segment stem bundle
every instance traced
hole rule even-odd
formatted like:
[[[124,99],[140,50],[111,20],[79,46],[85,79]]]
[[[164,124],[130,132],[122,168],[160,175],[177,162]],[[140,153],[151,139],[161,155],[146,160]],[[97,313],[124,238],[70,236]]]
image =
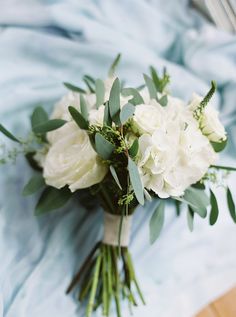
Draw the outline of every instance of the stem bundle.
[[[109,245],[102,243],[98,243],[86,259],[80,270],[74,278],[68,288],[67,293],[69,293],[75,286],[79,286],[79,294],[78,299],[82,302],[87,300],[86,317],[90,317],[93,311],[102,306],[103,315],[108,317],[110,314],[110,309],[113,301],[115,304],[117,317],[121,317],[121,309],[120,305],[121,299],[127,299],[130,307],[137,306],[136,296],[139,297],[143,304],[145,304],[145,302],[136,278],[131,256],[127,247],[121,247],[121,252],[119,252],[119,247]]]

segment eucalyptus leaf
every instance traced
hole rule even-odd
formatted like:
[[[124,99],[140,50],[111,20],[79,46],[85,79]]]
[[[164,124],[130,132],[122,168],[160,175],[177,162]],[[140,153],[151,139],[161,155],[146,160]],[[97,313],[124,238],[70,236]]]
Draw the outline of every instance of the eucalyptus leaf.
[[[232,194],[229,188],[227,188],[227,202],[229,211],[232,218],[235,223],[236,223],[236,213],[235,204],[233,199]]]
[[[109,103],[109,107],[110,115],[112,119],[115,123],[119,125],[120,123],[119,115],[120,111],[120,82],[118,78],[116,78],[113,84],[110,92]]]
[[[191,187],[189,187],[185,192],[184,196],[183,197],[186,202],[190,205],[192,210],[197,213],[203,218],[205,218],[207,214],[207,207],[210,203],[210,201],[208,197],[204,191],[202,190]]]
[[[112,120],[110,116],[109,108],[109,104],[107,101],[105,104],[104,114],[103,125],[110,126],[111,128],[112,124]]]
[[[137,137],[133,142],[130,148],[129,149],[129,155],[132,157],[130,158],[135,158],[138,152],[139,148],[139,142]]]
[[[128,120],[129,119],[133,116],[135,110],[135,106],[130,103],[126,103],[128,104],[125,104],[121,110],[120,115],[120,120],[122,125],[124,125]]]
[[[176,214],[178,216],[180,216],[181,210],[181,202],[177,200],[175,200]]]
[[[83,95],[84,94],[80,94],[80,107],[81,113],[83,117],[87,122],[88,119],[88,110],[86,101]]]
[[[35,159],[34,157],[36,153],[35,151],[31,151],[33,152],[29,152],[25,154],[25,157],[28,163],[33,170],[42,172],[42,167],[40,167],[38,163]]]
[[[40,106],[39,106],[35,108],[32,114],[31,119],[31,124],[33,130],[35,126],[39,125],[48,121],[49,120],[47,112]]]
[[[7,137],[13,141],[16,142],[21,143],[19,139],[18,139],[10,132],[1,124],[0,125],[0,132],[1,132]]]
[[[150,98],[152,99],[156,99],[157,97],[157,91],[153,81],[150,77],[145,74],[143,75],[144,77],[144,79],[149,92]]]
[[[168,98],[167,95],[162,96],[158,101],[159,103],[162,107],[166,107],[168,102]]]
[[[135,105],[142,104],[144,104],[144,101],[138,90],[133,88],[123,88],[121,93],[122,93],[123,96],[132,96],[133,98],[129,100],[129,102]]]
[[[225,140],[220,142],[211,142],[211,144],[215,152],[220,152],[224,150],[227,145],[228,139]]]
[[[112,63],[109,70],[108,75],[110,77],[114,76],[116,69],[119,63],[121,58],[121,54],[119,53],[116,57],[114,61]]]
[[[99,156],[101,156],[103,159],[108,160],[110,157],[115,148],[115,146],[110,142],[103,137],[100,133],[96,133],[95,138],[95,144],[96,150]]]
[[[60,119],[53,119],[37,125],[33,127],[33,129],[34,133],[39,134],[43,134],[47,132],[55,130],[63,126],[67,121]]]
[[[83,79],[83,80],[87,86],[89,91],[91,92],[89,93],[95,93],[95,87],[93,86],[95,86],[88,78],[88,76],[84,76]]]
[[[96,107],[98,108],[100,108],[98,107],[104,103],[105,92],[105,88],[104,83],[101,79],[97,79],[95,83],[96,102]]]
[[[89,126],[88,123],[80,113],[77,109],[71,106],[69,106],[68,109],[72,117],[78,126],[82,129],[83,129],[87,130]]]
[[[70,188],[65,187],[62,189],[57,189],[53,187],[47,187],[43,192],[35,208],[35,213],[36,215],[40,215],[51,211],[62,207],[67,203],[70,198],[71,198],[72,194],[69,189]]]
[[[25,186],[22,193],[23,196],[26,196],[34,194],[36,192],[44,186],[45,186],[45,182],[43,177],[42,174],[37,174],[33,176]]]
[[[110,166],[110,171],[116,183],[120,189],[121,191],[122,189],[122,188],[118,177],[115,169],[111,164]]]
[[[131,184],[133,188],[135,195],[139,203],[142,205],[144,204],[144,196],[143,187],[139,172],[137,167],[133,160],[129,157],[128,160],[128,169],[130,177]]]
[[[147,201],[152,201],[152,198],[148,191],[144,188],[144,193],[145,199],[149,200]]]
[[[194,212],[191,207],[188,207],[187,214],[187,219],[188,227],[191,233],[193,230],[193,226],[194,216]]]
[[[65,87],[74,92],[81,93],[85,93],[87,92],[83,89],[70,83],[66,82],[63,83]]]
[[[209,222],[210,220],[210,225],[214,225],[216,222],[218,218],[219,213],[218,204],[215,196],[212,190],[210,190],[210,200],[211,206],[210,217]]]
[[[153,213],[149,223],[150,239],[150,243],[152,244],[156,241],[160,234],[164,224],[165,212],[165,203],[162,199]]]
[[[84,78],[88,80],[90,83],[91,81],[91,84],[95,85],[95,79],[91,76],[86,74],[85,76],[84,74]]]

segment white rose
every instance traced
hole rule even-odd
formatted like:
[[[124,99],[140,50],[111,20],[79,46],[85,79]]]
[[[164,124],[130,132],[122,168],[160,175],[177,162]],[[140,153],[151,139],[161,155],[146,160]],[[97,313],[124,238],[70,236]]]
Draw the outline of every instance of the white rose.
[[[51,119],[62,119],[68,121],[72,120],[71,116],[68,110],[68,107],[71,106],[75,107],[79,112],[80,110],[80,94],[75,92],[69,91],[66,95],[61,98],[55,105],[54,109],[51,116]],[[96,99],[96,98],[95,94],[85,94],[83,95],[86,101],[89,110],[90,109],[94,107],[95,107]]]
[[[46,183],[51,186],[58,188],[62,188],[67,184],[72,192],[78,189],[86,188],[102,181],[107,172],[107,167],[103,164],[91,145],[88,134],[83,130],[79,129],[77,125],[72,121],[65,124],[64,126],[57,130],[58,138],[51,146],[46,156],[44,163],[44,169],[43,173]]]
[[[213,108],[209,103],[204,109],[201,117],[199,120],[200,127],[202,131],[203,134],[206,135],[209,140],[215,142],[220,142],[226,140],[226,132],[224,127],[221,123],[219,119],[219,112]],[[203,98],[203,97],[200,96],[196,94],[194,94],[191,102],[189,106],[190,110],[194,111],[195,110],[196,110]]]
[[[163,118],[164,112],[163,114],[164,108],[158,104],[155,100],[151,100],[149,105],[143,104],[138,105],[135,107],[135,111],[133,119],[133,129],[138,131],[138,132],[142,134],[144,133],[148,133],[152,134],[155,130],[156,129],[162,125],[164,121]]]

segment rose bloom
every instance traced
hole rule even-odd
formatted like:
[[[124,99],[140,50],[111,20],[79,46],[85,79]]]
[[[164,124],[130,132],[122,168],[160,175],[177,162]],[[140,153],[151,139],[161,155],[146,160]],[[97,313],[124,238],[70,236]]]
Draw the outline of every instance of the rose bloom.
[[[212,107],[210,103],[204,108],[201,118],[199,120],[200,127],[202,131],[203,134],[207,136],[210,141],[217,142],[221,142],[225,140],[226,140],[226,132],[224,127],[221,123],[219,119],[219,112]],[[203,99],[204,98],[194,93],[191,101],[189,105],[189,109],[192,111],[196,110],[200,103]]]
[[[102,181],[107,172],[107,167],[103,164],[92,146],[88,135],[86,131],[82,130],[72,121],[67,123],[59,129],[57,131],[57,137],[51,145],[43,163],[43,175],[47,184],[57,188],[62,188],[67,185],[73,193],[75,190],[89,187]]]

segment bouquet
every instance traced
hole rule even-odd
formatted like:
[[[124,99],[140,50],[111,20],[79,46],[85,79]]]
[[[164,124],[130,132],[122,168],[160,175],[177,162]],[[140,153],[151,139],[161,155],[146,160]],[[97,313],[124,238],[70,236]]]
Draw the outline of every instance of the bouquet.
[[[115,75],[115,70],[120,58],[119,54],[110,68],[107,80],[95,79],[85,74],[83,79],[87,88],[82,88],[68,83],[64,85],[70,90],[56,105],[50,117],[41,106],[36,107],[31,117],[32,130],[27,141],[17,137],[0,124],[0,131],[13,141],[19,144],[16,151],[24,154],[35,173],[23,190],[24,195],[33,194],[40,190],[41,194],[35,209],[36,216],[61,207],[79,191],[86,191],[88,200],[93,196],[98,200],[104,211],[104,233],[103,240],[97,243],[91,251],[80,269],[68,287],[67,293],[74,289],[78,294],[78,300],[86,302],[86,316],[89,317],[97,307],[102,306],[103,316],[109,316],[111,304],[116,306],[117,317],[121,317],[121,300],[127,300],[131,307],[138,304],[138,299],[145,305],[145,300],[138,283],[132,258],[128,247],[133,214],[139,205],[144,205],[148,200],[157,199],[159,203],[150,220],[150,242],[154,243],[160,234],[164,221],[166,201],[172,201],[176,206],[177,215],[186,206],[188,227],[193,231],[193,221],[195,216],[206,217],[209,209],[209,219],[212,226],[217,220],[219,211],[216,197],[212,185],[224,183],[229,211],[234,222],[236,222],[235,206],[231,192],[225,183],[226,176],[236,168],[216,165],[218,153],[224,149],[227,143],[226,132],[218,117],[218,112],[211,106],[210,101],[216,89],[216,84],[212,81],[210,90],[204,98],[194,93],[192,100],[188,103],[172,96],[167,89],[170,78],[165,69],[161,75],[151,66],[149,75],[144,75],[144,84],[138,88],[127,87]]]

